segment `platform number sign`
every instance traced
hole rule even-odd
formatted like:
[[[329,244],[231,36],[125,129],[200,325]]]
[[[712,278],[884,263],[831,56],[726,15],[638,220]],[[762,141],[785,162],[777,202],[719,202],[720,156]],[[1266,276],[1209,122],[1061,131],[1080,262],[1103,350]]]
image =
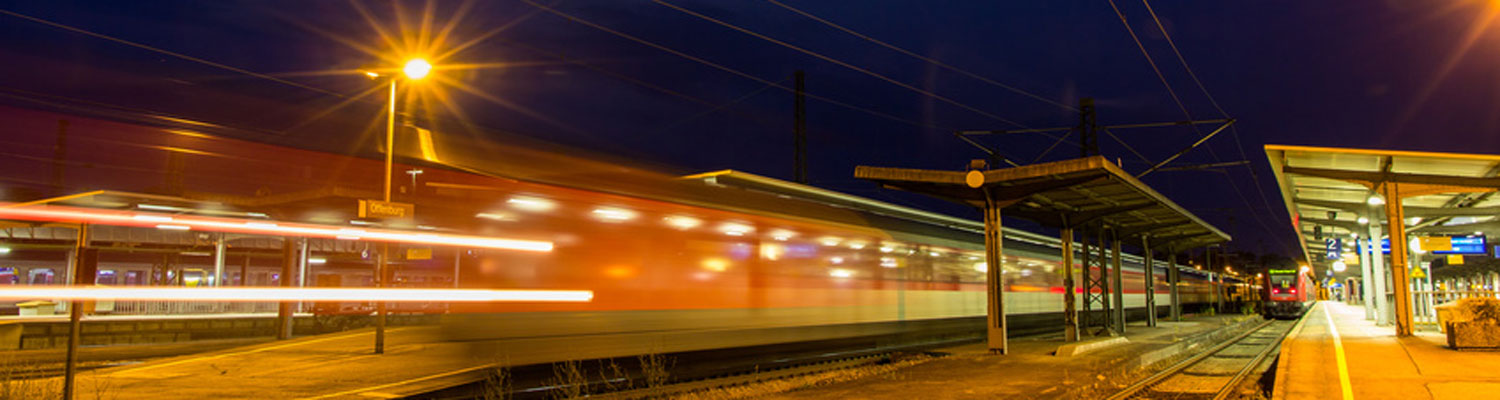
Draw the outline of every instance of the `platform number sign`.
[[[1326,259],[1342,259],[1342,238],[1330,238],[1325,240],[1326,248]]]

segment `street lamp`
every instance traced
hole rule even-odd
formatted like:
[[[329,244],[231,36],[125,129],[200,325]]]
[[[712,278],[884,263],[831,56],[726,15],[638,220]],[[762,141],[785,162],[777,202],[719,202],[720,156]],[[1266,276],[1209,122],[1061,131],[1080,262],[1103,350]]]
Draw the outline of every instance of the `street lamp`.
[[[394,137],[396,114],[396,108],[397,76],[393,74],[389,76],[390,82],[388,105],[388,119],[386,141],[386,153],[384,183],[384,201],[391,202],[392,175],[394,148]],[[406,78],[413,81],[425,78],[431,71],[433,67],[428,61],[419,58],[410,60],[403,66],[402,71]],[[373,79],[383,76],[382,74],[366,70],[365,74]]]
[[[394,136],[396,115],[397,89],[398,76],[392,73],[389,77],[390,81],[388,105],[388,119],[386,139],[386,154],[384,176],[384,202],[392,201],[391,195],[394,148]],[[419,58],[410,60],[403,66],[402,71],[407,79],[415,81],[427,77],[433,66],[425,60]],[[376,302],[376,332],[374,353],[379,354],[384,354],[384,342],[386,307],[386,302]],[[386,286],[387,263],[389,255],[387,245],[382,243],[375,273],[375,283],[378,288]],[[373,79],[382,76],[378,73],[366,70],[365,74]],[[414,184],[418,172],[411,172]]]

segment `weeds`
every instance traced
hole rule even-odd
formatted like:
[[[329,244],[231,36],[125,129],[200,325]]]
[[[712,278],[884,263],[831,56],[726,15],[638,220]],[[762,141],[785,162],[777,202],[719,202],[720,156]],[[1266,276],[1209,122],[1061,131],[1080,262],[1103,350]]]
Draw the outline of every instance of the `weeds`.
[[[32,362],[17,362],[12,356],[0,361],[0,400],[52,398],[58,397],[62,393],[61,379],[33,378],[42,368],[39,364]]]
[[[556,399],[575,399],[587,394],[587,379],[582,367],[582,362],[577,360],[570,360],[559,363],[553,364],[553,379],[547,383],[551,387],[550,397]]]
[[[486,400],[510,400],[513,386],[513,382],[511,372],[509,368],[506,364],[497,364],[497,366],[489,370],[486,376],[481,389],[481,399]]]
[[[598,368],[603,391],[610,392],[621,391],[633,389],[634,382],[628,371],[612,359],[605,365],[604,360],[600,360]]]
[[[637,358],[641,367],[645,385],[649,388],[656,388],[664,385],[669,381],[670,375],[670,369],[675,366],[675,359],[653,352],[647,354],[638,356]]]

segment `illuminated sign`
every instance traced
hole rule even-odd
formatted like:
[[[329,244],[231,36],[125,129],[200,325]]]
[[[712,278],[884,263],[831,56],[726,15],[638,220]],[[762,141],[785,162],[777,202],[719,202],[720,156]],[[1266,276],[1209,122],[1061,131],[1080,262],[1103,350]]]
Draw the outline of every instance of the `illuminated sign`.
[[[1342,258],[1342,239],[1338,238],[1330,238],[1325,240],[1326,250],[1326,257],[1329,259],[1338,259]]]
[[[1270,269],[1266,273],[1274,275],[1293,274],[1297,274],[1297,270],[1293,269]]]
[[[359,200],[358,217],[364,218],[405,219],[412,219],[414,215],[414,205],[407,203],[389,202],[374,200]]]
[[[1430,251],[1434,254],[1486,254],[1487,244],[1486,236],[1482,235],[1469,235],[1465,236],[1437,237],[1448,239],[1449,245],[1447,250],[1436,250]],[[1431,244],[1440,247],[1441,239],[1429,239],[1427,236],[1419,239],[1419,244],[1423,249],[1427,248],[1430,242],[1437,242]],[[1389,239],[1382,239],[1381,244],[1381,249],[1383,254],[1389,254]],[[1500,250],[1497,250],[1495,254],[1500,255]]]

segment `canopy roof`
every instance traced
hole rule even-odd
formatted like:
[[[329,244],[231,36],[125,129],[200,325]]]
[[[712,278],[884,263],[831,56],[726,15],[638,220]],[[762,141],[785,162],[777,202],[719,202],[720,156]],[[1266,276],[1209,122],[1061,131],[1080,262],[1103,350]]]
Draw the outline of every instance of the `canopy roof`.
[[[983,183],[975,187],[966,182],[967,171],[924,170],[862,166],[856,168],[855,177],[880,183],[883,187],[925,194],[978,207],[984,207],[987,195],[1004,207],[1001,214],[1033,220],[1050,227],[1076,227],[1090,223],[1101,223],[1114,230],[1122,240],[1149,236],[1152,244],[1185,248],[1229,241],[1231,237],[1195,216],[1102,157],[1096,156],[1069,160],[982,171]]]
[[[1364,229],[1358,219],[1363,216],[1370,223],[1387,223],[1381,210],[1372,211],[1368,202],[1375,186],[1383,182],[1392,182],[1401,184],[1408,233],[1419,234],[1459,233],[1466,234],[1498,228],[1495,215],[1500,214],[1500,199],[1491,196],[1500,185],[1500,155],[1449,153],[1281,145],[1266,145],[1265,150],[1291,218],[1293,232],[1305,243],[1302,249],[1305,259],[1320,265],[1333,261],[1318,262],[1310,255],[1326,251],[1326,245],[1314,236],[1315,226],[1322,226],[1323,237],[1349,237],[1352,232]]]

